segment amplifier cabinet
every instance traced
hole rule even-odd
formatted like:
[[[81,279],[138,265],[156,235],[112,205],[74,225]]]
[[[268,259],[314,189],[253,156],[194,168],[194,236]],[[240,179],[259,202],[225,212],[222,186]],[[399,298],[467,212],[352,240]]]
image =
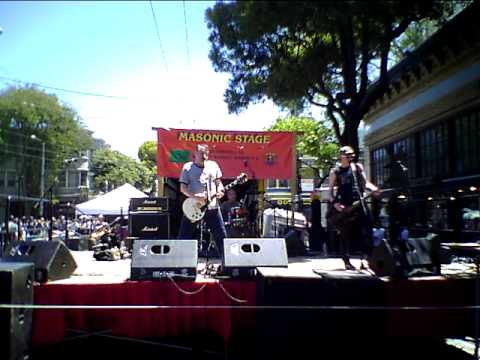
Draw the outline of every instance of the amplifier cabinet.
[[[129,217],[129,237],[136,237],[142,239],[170,239],[170,217],[168,213],[150,212],[130,212]]]

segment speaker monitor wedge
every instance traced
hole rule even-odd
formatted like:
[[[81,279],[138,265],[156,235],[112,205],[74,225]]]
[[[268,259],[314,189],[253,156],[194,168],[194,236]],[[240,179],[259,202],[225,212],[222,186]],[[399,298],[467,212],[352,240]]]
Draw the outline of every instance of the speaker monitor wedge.
[[[198,240],[171,240],[149,239],[136,239],[133,244],[131,267],[131,280],[146,280],[159,279],[171,276],[190,278],[196,276],[198,257]]]
[[[396,260],[395,255],[392,249],[386,240],[382,239],[378,245],[373,248],[371,256],[368,258],[369,266],[374,273],[378,276],[396,276],[400,274],[401,270],[401,264]]]
[[[243,268],[268,267],[288,267],[288,260],[285,241],[285,238],[226,238],[224,241],[224,264],[225,270],[233,275],[237,273]]]
[[[0,337],[2,340],[1,358],[11,360],[24,359],[28,358],[30,345],[32,317],[33,310],[25,308],[4,308],[0,310]],[[34,263],[14,263],[3,261],[0,264],[0,304],[6,304],[33,305],[33,287],[34,267]]]
[[[55,280],[64,279],[70,277],[77,267],[77,265],[71,253],[62,241],[51,241],[22,241],[12,249],[13,254],[8,255],[4,260],[11,262],[30,262],[35,264],[35,281],[40,282],[45,282],[48,280]]]

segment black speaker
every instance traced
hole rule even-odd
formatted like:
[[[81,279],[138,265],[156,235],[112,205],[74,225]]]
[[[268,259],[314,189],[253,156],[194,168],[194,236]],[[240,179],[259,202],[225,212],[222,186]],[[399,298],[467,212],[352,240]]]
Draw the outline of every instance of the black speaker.
[[[405,255],[406,263],[410,271],[421,268],[424,268],[436,274],[440,274],[440,241],[437,234],[430,233],[423,237],[410,238],[406,241],[404,255]]]
[[[168,213],[163,213],[131,212],[129,215],[129,236],[133,237],[137,237],[141,239],[170,239],[170,217]]]
[[[368,259],[369,266],[372,271],[378,276],[396,276],[400,275],[402,270],[401,265],[396,259],[394,251],[384,238],[380,243],[380,244],[374,247],[371,255]]]
[[[71,250],[80,251],[84,251],[89,250],[89,245],[88,236],[82,235],[78,235],[74,236],[69,236],[69,237],[66,241],[66,246]]]
[[[25,359],[29,357],[30,342],[31,338],[32,309],[18,308],[4,308],[0,310],[0,337],[2,340],[1,358],[10,360]],[[34,267],[34,263],[11,263],[2,261],[0,264],[0,304],[33,305],[33,287]]]
[[[302,233],[298,230],[292,229],[285,234],[285,239],[287,250],[288,256],[291,257],[298,256],[302,256],[306,254],[306,249],[305,245],[303,241],[303,237]]]
[[[226,275],[237,276],[248,275],[253,274],[251,270],[257,267],[288,267],[288,260],[285,239],[281,238],[224,238],[224,266]]]
[[[131,267],[131,280],[146,280],[161,279],[170,276],[189,278],[194,278],[196,274],[198,258],[198,240],[170,240],[148,239],[136,239],[133,244]]]
[[[75,260],[69,250],[62,241],[24,241],[16,245],[5,259],[6,261],[19,262],[31,262],[35,264],[35,281],[40,282],[45,282],[49,280],[65,279],[71,276],[77,267]]]

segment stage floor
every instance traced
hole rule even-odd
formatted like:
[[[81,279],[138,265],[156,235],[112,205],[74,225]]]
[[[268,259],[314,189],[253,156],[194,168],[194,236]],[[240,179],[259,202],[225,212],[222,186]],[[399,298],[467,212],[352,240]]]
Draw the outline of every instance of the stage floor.
[[[355,278],[377,277],[370,269],[364,270],[348,271],[344,269],[343,262],[340,258],[326,257],[313,254],[309,256],[295,257],[289,258],[288,268],[274,267],[259,267],[258,272],[265,276],[292,278],[303,278],[320,279],[324,277]],[[85,284],[108,283],[120,283],[130,279],[130,258],[113,261],[97,261],[93,256],[93,251],[71,251],[77,264],[77,268],[71,277],[66,279],[51,281],[47,283],[62,284]],[[475,265],[471,263],[453,263],[442,265],[440,276],[423,276],[415,279],[424,280],[443,277],[452,278],[462,278],[475,276]],[[196,281],[216,281],[211,277],[202,274],[206,264],[206,258],[199,258]],[[358,269],[360,265],[360,259],[352,258],[351,262]],[[209,264],[219,265],[220,261],[214,258],[209,260]],[[390,277],[382,277],[381,280],[388,281]]]

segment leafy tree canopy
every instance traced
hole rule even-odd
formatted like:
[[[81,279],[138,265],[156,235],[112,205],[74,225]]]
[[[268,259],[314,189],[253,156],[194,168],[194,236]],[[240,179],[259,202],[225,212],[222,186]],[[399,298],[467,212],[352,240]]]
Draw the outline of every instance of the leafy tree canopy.
[[[63,165],[64,160],[73,156],[77,156],[79,152],[91,148],[93,141],[91,134],[84,126],[75,111],[67,105],[61,103],[55,95],[48,94],[34,87],[9,87],[0,92],[0,166],[16,166],[17,177],[22,178],[27,186],[25,195],[39,195],[39,170],[41,166],[42,148],[42,142],[45,143],[45,161],[47,181],[52,181]]]
[[[138,157],[141,161],[146,163],[150,167],[154,168],[156,166],[157,158],[156,160],[157,150],[157,142],[155,141],[145,141],[140,147],[138,151]]]
[[[327,166],[337,155],[339,147],[332,129],[325,126],[321,123],[310,117],[302,117],[290,116],[292,117],[280,118],[271,126],[269,130],[278,131],[294,131],[300,133],[296,138],[296,148],[298,157],[307,155],[318,158],[316,167],[320,169]]]
[[[425,18],[440,22],[453,11],[454,2],[429,1],[378,1],[323,1],[319,2],[255,1],[241,1],[219,2],[206,12],[207,25],[210,31],[209,40],[211,44],[210,58],[216,71],[226,72],[231,75],[224,97],[230,112],[240,112],[251,104],[270,98],[280,106],[299,109],[312,105],[324,108],[340,143],[352,145],[358,149],[358,127],[370,104],[373,94],[366,91],[370,84],[378,77],[380,85],[379,92],[387,83],[387,73],[392,44],[413,23]]]
[[[96,189],[105,191],[129,183],[138,188],[144,191],[148,191],[151,186],[152,170],[148,168],[145,164],[140,163],[129,157],[117,151],[109,149],[102,149],[96,151],[93,156],[92,163],[92,169],[95,174],[94,179],[94,185]]]

